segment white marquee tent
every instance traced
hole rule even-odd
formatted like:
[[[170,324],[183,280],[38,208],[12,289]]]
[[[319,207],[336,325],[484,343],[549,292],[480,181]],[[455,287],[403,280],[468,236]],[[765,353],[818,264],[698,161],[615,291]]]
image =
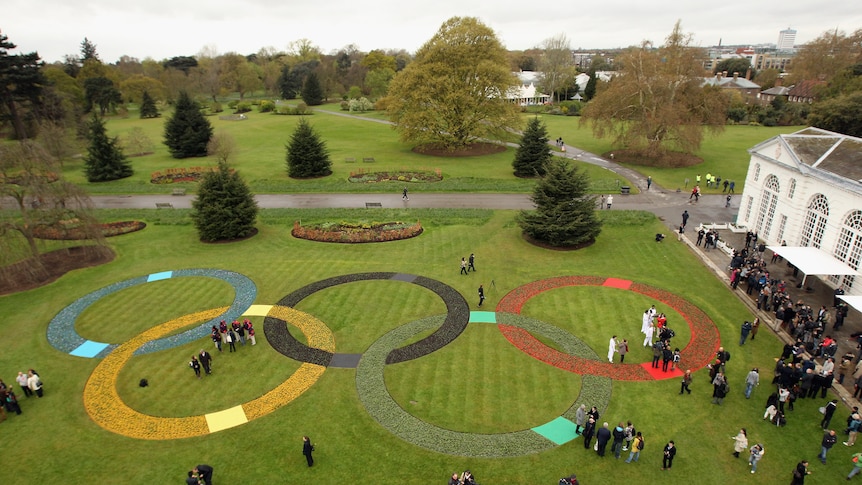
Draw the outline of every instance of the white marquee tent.
[[[768,246],[769,249],[781,256],[804,273],[803,279],[801,285],[803,286],[808,275],[858,275],[859,272],[836,258],[830,254],[818,248],[810,247]]]

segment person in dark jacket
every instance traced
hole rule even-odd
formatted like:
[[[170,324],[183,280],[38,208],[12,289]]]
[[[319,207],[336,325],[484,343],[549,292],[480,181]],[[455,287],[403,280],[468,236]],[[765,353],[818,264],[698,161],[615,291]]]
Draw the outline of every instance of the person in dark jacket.
[[[597,444],[598,446],[597,452],[599,456],[604,457],[607,445],[607,444],[611,437],[611,432],[608,427],[608,423],[606,421],[601,428],[600,427],[596,433]]]
[[[303,450],[302,452],[306,459],[309,468],[313,465],[314,461],[312,455],[313,450],[314,452],[314,447],[310,440],[308,436],[303,436]]]
[[[196,467],[193,472],[198,475],[205,485],[212,485],[213,467],[205,464],[201,464]]]
[[[616,426],[612,432],[613,439],[611,451],[614,453],[615,458],[619,459],[623,445],[623,441],[625,437],[625,430],[624,425],[621,421],[617,427]]]
[[[584,448],[589,449],[593,437],[595,432],[595,421],[591,416],[588,420],[582,433],[582,437],[584,441]]]

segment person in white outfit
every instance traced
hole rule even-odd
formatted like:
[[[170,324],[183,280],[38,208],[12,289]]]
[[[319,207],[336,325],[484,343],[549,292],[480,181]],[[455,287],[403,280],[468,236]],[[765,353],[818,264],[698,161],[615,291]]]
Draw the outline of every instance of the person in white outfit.
[[[653,344],[652,340],[653,338],[655,327],[650,323],[645,334],[645,338],[643,344],[646,347],[651,347]]]
[[[618,351],[618,348],[616,340],[616,335],[612,336],[609,342],[608,359],[610,363],[613,363],[613,357],[614,353]]]

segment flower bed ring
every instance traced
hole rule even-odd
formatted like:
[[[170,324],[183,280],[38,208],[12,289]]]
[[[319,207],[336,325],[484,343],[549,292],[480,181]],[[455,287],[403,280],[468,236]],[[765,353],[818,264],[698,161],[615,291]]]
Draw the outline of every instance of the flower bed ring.
[[[47,329],[47,341],[59,351],[80,357],[93,358],[104,357],[118,345],[90,340],[78,334],[75,329],[75,322],[86,309],[97,301],[111,294],[130,287],[171,278],[196,276],[219,279],[231,285],[235,292],[234,301],[225,312],[196,327],[181,333],[146,343],[136,350],[136,355],[173,348],[200,338],[209,334],[211,326],[218,325],[221,320],[236,320],[253,302],[257,293],[255,284],[247,277],[238,273],[216,269],[187,269],[183,270],[158,272],[119,282],[100,289],[79,298],[59,312],[51,321]]]
[[[528,300],[545,291],[572,286],[597,286],[632,291],[661,302],[672,308],[683,317],[691,330],[691,338],[687,346],[681,351],[687,368],[696,369],[702,368],[712,361],[720,343],[720,335],[714,323],[705,313],[692,303],[670,292],[645,284],[622,279],[591,276],[563,276],[540,280],[519,287],[511,291],[501,299],[496,308],[497,312],[520,314],[522,307]],[[501,325],[500,329],[506,338],[516,347],[537,359],[559,368],[584,375],[588,373],[626,381],[645,381],[678,377],[678,373],[668,373],[657,376],[646,369],[651,363],[635,364],[613,364],[597,359],[587,359],[574,355],[568,355],[545,345],[523,329],[510,326]]]
[[[118,346],[97,365],[88,379],[83,392],[84,407],[91,419],[104,429],[130,438],[152,440],[182,439],[201,436],[238,426],[271,413],[302,395],[322,376],[327,367],[305,362],[287,379],[275,388],[248,402],[220,411],[188,417],[160,417],[143,414],[129,407],[119,396],[116,386],[120,371],[143,344],[153,342],[174,331],[201,321],[216,318],[228,309],[223,307],[186,315],[148,329]],[[248,315],[258,316],[262,313],[287,320],[299,327],[311,344],[335,352],[334,339],[330,330],[319,320],[295,309],[274,305],[270,306],[256,306]]]
[[[365,352],[356,371],[356,383],[359,396],[368,413],[383,427],[403,440],[426,449],[452,455],[475,457],[509,457],[541,452],[561,445],[576,438],[574,421],[577,408],[582,403],[589,407],[594,405],[603,413],[610,401],[612,381],[606,377],[583,375],[581,393],[564,414],[545,424],[521,431],[493,434],[468,433],[445,429],[421,420],[404,410],[392,397],[387,390],[383,372],[389,356],[398,344],[415,336],[438,326],[442,315],[414,321],[392,330],[373,343]],[[518,315],[484,312],[471,312],[470,323],[475,324],[494,323],[528,329],[549,338],[562,348],[587,358],[596,357],[595,352],[576,337],[549,324]]]

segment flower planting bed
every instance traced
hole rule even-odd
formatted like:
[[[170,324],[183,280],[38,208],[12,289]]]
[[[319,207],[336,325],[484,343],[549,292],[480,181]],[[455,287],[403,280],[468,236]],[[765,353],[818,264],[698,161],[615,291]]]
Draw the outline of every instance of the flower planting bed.
[[[421,183],[430,183],[442,181],[443,177],[441,172],[438,168],[432,171],[409,171],[405,170],[393,171],[365,172],[367,171],[361,169],[351,172],[348,181],[352,183],[371,183],[395,181],[398,182]]]
[[[58,225],[47,227],[39,227],[34,230],[34,234],[37,238],[47,240],[82,240],[92,238],[89,234],[78,225],[72,224],[58,224]],[[119,221],[117,222],[103,223],[96,225],[100,228],[102,237],[111,237],[130,233],[142,230],[146,227],[146,223],[139,221]]]
[[[352,243],[362,243],[394,241],[416,237],[422,233],[423,229],[419,221],[413,224],[399,222],[373,223],[350,223],[344,222],[323,224],[312,226],[302,226],[296,220],[291,234],[297,238],[321,242]]]
[[[156,171],[151,174],[151,183],[156,184],[167,184],[183,182],[197,182],[202,178],[205,173],[216,171],[218,167],[199,167],[181,168],[170,168],[163,171]],[[233,172],[234,168],[229,170]]]

